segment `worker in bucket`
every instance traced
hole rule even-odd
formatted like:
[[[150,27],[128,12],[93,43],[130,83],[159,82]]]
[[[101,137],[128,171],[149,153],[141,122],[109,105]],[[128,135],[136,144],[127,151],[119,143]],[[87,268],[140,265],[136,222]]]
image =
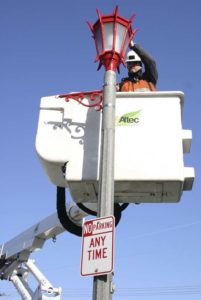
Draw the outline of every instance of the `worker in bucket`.
[[[127,55],[126,61],[128,72],[128,77],[122,79],[121,83],[119,85],[119,91],[124,92],[137,92],[156,91],[156,87],[158,76],[158,74],[155,60],[143,49],[137,44],[133,44],[133,40],[130,45],[130,50]]]

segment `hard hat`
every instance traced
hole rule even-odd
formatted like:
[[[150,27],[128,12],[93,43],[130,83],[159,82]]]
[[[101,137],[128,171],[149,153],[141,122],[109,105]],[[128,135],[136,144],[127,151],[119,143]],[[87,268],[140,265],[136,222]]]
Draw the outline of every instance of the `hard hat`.
[[[126,62],[126,63],[133,62],[141,62],[141,59],[138,55],[134,50],[130,50],[127,55]]]

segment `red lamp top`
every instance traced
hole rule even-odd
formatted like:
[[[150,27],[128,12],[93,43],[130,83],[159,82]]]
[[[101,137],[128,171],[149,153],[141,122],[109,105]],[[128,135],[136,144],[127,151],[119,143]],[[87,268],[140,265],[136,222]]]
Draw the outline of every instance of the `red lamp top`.
[[[95,41],[96,48],[97,54],[95,62],[99,60],[98,71],[103,64],[107,70],[111,70],[116,71],[117,68],[119,72],[119,66],[121,62],[125,65],[124,57],[125,57],[128,47],[135,34],[137,29],[132,30],[131,25],[134,18],[134,15],[128,20],[118,15],[118,6],[117,6],[112,14],[105,15],[101,15],[100,11],[97,9],[99,19],[98,19],[93,26],[90,22],[87,22],[93,34],[93,37]]]

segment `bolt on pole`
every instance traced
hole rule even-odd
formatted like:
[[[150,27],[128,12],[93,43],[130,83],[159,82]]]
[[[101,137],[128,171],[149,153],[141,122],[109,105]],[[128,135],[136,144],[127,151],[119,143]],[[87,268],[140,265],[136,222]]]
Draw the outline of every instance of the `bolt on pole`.
[[[102,119],[101,142],[101,150],[99,166],[99,182],[98,205],[98,217],[113,215],[114,207],[114,156],[115,152],[114,148],[115,140],[115,113],[116,91],[116,74],[113,70],[109,70],[105,72],[103,90],[103,102]],[[112,300],[112,273],[107,275],[94,276],[93,291],[93,300]]]

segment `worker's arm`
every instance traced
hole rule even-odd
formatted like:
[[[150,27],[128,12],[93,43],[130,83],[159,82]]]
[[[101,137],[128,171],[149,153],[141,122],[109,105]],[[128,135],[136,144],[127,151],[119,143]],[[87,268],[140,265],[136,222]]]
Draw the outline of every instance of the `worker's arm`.
[[[143,76],[145,79],[151,82],[155,85],[156,85],[158,78],[158,73],[155,60],[143,49],[137,44],[135,44],[131,46],[131,49],[135,51],[140,57],[145,67],[145,72]]]

